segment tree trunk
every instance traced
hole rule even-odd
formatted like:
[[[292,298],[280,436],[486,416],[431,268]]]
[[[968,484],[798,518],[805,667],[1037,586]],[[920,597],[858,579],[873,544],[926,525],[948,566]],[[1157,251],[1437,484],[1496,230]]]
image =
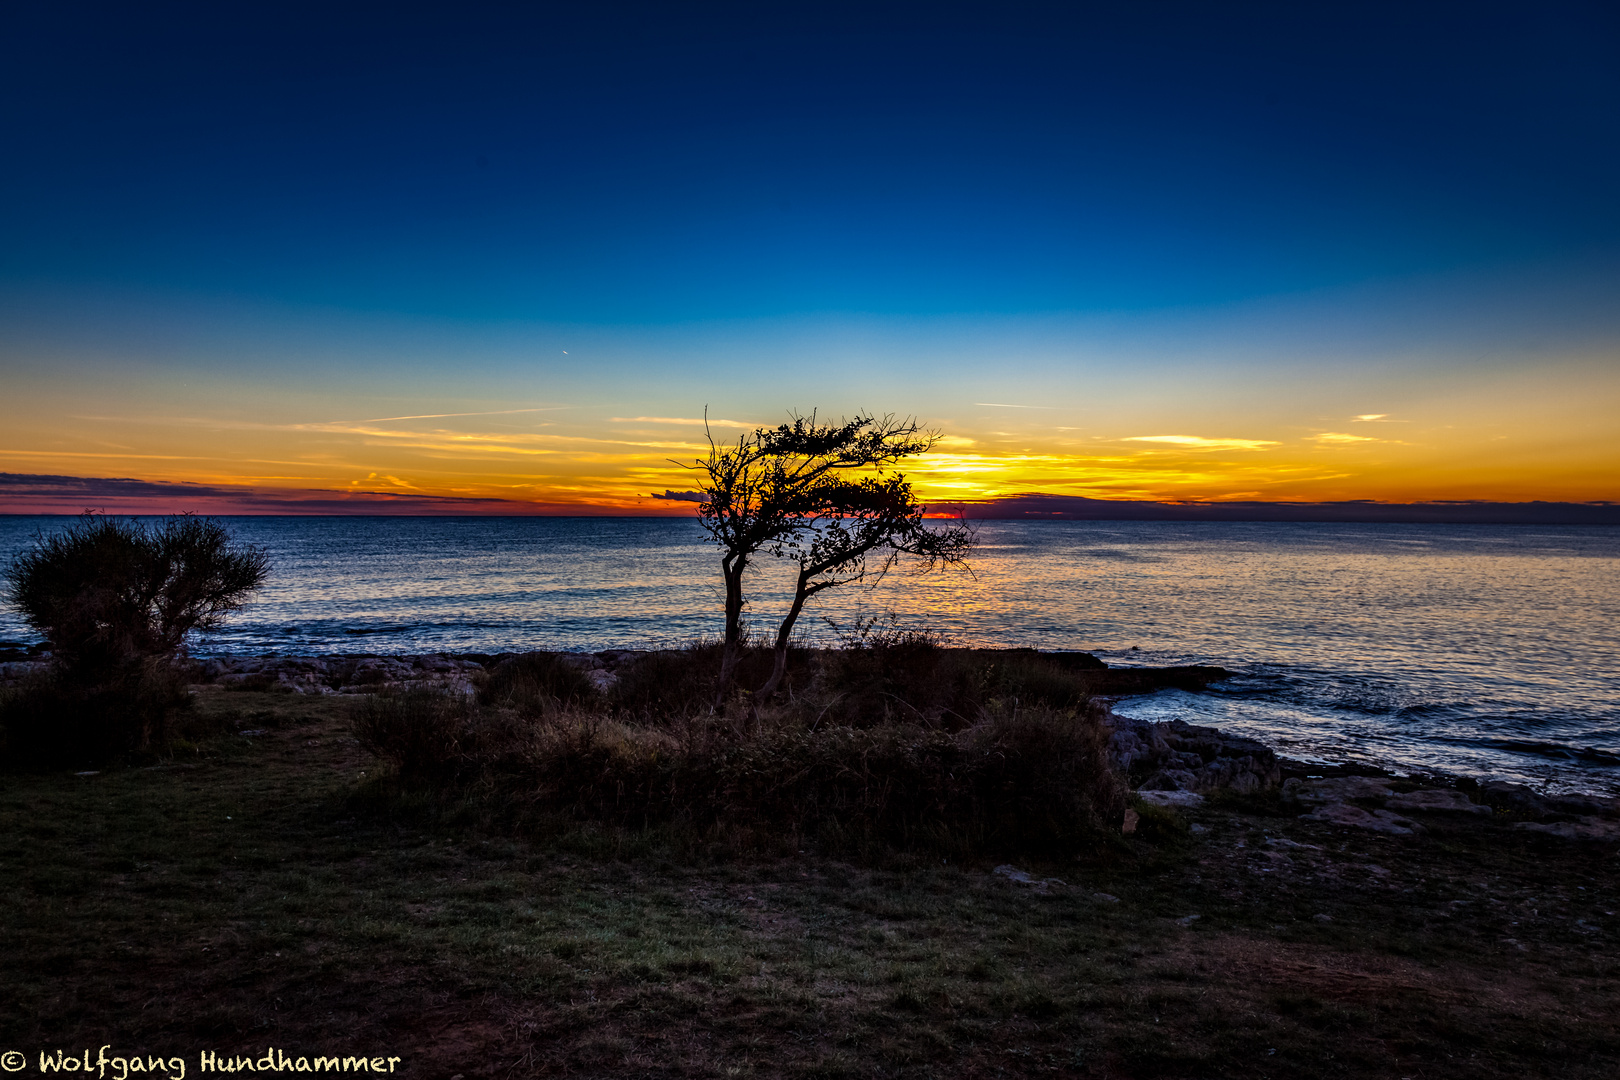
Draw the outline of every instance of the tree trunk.
[[[726,593],[725,604],[725,630],[720,673],[717,679],[715,696],[711,712],[718,713],[722,708],[734,682],[741,644],[741,612],[743,604],[742,577],[747,562],[746,555],[727,555],[721,560]]]
[[[767,681],[754,695],[754,706],[769,701],[778,688],[785,674],[788,657],[788,645],[794,625],[809,595],[818,589],[810,585],[811,572],[802,570],[799,576],[794,600],[789,612],[782,622],[775,642],[772,674]]]

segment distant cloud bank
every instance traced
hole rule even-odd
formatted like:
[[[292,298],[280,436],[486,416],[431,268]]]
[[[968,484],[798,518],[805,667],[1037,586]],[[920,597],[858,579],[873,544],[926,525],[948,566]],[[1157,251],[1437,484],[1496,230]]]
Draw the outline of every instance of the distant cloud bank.
[[[536,502],[511,499],[440,496],[381,491],[258,488],[244,485],[207,484],[36,474],[0,473],[0,514],[78,514],[89,508],[117,514],[162,514],[184,512],[226,515],[554,516],[636,516],[638,511],[618,507]],[[957,513],[974,520],[1282,521],[1620,525],[1620,503],[1595,503],[1446,501],[1405,504],[1358,501],[1315,503],[1236,501],[1201,503],[1111,500],[1045,493],[1025,493],[993,499],[931,504],[930,513]],[[704,492],[667,490],[650,498],[674,504],[702,502]]]
[[[244,485],[216,485],[117,478],[90,478],[54,475],[0,473],[0,514],[78,514],[89,508],[117,514],[164,514],[182,512],[230,515],[361,515],[450,516],[587,515],[623,513],[617,509],[487,498],[441,496],[379,491],[258,488]]]

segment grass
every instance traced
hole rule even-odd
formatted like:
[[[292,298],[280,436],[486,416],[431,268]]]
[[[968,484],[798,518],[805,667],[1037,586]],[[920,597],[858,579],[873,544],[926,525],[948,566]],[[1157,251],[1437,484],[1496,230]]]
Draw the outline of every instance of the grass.
[[[1431,816],[1428,835],[1413,839],[1356,834],[1302,821],[1265,798],[1237,800],[1181,818],[1147,813],[1141,833],[1086,856],[1020,866],[1063,882],[1040,891],[991,874],[994,858],[968,863],[893,853],[857,863],[816,853],[739,857],[657,833],[560,823],[548,833],[503,834],[401,789],[358,743],[344,702],[248,692],[199,694],[197,709],[231,731],[146,768],[0,777],[0,1050],[51,1051],[183,1055],[195,1076],[199,1052],[399,1055],[398,1075],[421,1077],[1025,1077],[1611,1077],[1620,1066],[1620,971],[1614,850]]]
[[[978,852],[1071,853],[1124,821],[1125,789],[1109,764],[1102,716],[1079,683],[1057,669],[1037,672],[1034,663],[946,650],[921,640],[894,647],[822,651],[800,665],[799,692],[753,709],[742,692],[720,714],[711,714],[713,676],[720,654],[711,646],[641,656],[603,692],[563,656],[533,653],[497,666],[476,698],[430,691],[376,695],[358,706],[354,723],[362,745],[390,762],[402,782],[435,799],[530,828],[545,815],[699,838],[746,853],[894,849],[959,857]],[[749,649],[745,662],[769,662],[769,652]]]

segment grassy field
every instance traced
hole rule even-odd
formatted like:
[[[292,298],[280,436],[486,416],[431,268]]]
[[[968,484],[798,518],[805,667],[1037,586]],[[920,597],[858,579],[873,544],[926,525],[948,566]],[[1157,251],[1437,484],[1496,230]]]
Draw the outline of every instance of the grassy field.
[[[1149,812],[1139,833],[1062,864],[1021,867],[1058,883],[1032,888],[993,874],[994,860],[968,866],[900,855],[856,865],[814,853],[729,857],[665,839],[576,828],[507,836],[399,794],[355,740],[343,699],[209,691],[198,704],[237,729],[150,767],[0,778],[0,1051],[22,1051],[34,1076],[39,1053],[181,1056],[196,1077],[200,1053],[397,1056],[396,1076],[584,1076],[1611,1077],[1620,1073],[1620,864],[1613,849],[1431,815],[1421,838],[1384,837],[1309,823],[1267,799],[1207,806],[1183,821]]]

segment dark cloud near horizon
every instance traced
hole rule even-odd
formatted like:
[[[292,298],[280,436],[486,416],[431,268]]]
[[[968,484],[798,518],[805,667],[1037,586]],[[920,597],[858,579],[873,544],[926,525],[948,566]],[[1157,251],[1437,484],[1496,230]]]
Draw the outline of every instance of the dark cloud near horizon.
[[[239,486],[39,474],[0,473],[0,514],[78,513],[91,508],[126,513],[170,513],[188,509],[224,514],[259,513],[331,515],[392,513],[430,516],[604,513],[601,508],[549,505],[490,498],[465,498],[368,491],[270,490]],[[994,499],[932,504],[930,510],[958,512],[970,520],[1082,520],[1314,522],[1620,525],[1620,503],[1442,501],[1404,504],[1365,500],[1317,503],[1257,502],[1183,503],[1102,499],[1043,493],[1026,493]],[[705,492],[667,490],[650,498],[680,502],[702,502]]]
[[[56,475],[0,473],[0,513],[76,513],[91,509],[125,512],[170,513],[189,509],[219,513],[352,514],[397,513],[443,515],[499,512],[512,514],[536,512],[532,505],[494,498],[470,498],[367,491],[325,491],[314,489],[265,489],[243,486]]]

